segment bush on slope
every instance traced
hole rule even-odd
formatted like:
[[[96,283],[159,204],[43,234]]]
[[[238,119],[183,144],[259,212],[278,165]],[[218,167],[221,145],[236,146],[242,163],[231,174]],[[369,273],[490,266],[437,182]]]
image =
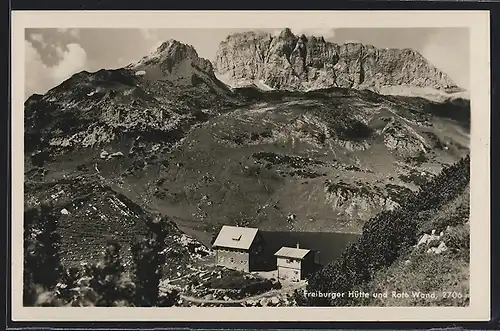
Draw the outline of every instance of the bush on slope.
[[[407,197],[401,207],[393,211],[384,212],[369,220],[365,225],[359,240],[348,247],[340,258],[326,266],[311,277],[308,287],[309,292],[317,291],[326,293],[335,292],[346,293],[352,290],[358,290],[372,280],[376,273],[388,267],[392,264],[413,245],[416,244],[423,227],[429,222],[429,214],[435,213],[446,204],[464,192],[470,182],[470,156],[466,156],[458,162],[446,168],[416,194]],[[360,304],[346,295],[337,299],[310,297],[307,301],[307,305],[324,306],[343,306]]]

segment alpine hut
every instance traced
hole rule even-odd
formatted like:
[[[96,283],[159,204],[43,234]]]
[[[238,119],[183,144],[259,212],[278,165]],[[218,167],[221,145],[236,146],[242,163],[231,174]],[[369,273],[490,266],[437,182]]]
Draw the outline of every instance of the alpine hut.
[[[231,226],[224,225],[221,229],[212,246],[216,253],[216,265],[226,267],[231,269],[245,271],[247,272],[254,271],[263,260],[263,241],[258,229],[254,228]]]

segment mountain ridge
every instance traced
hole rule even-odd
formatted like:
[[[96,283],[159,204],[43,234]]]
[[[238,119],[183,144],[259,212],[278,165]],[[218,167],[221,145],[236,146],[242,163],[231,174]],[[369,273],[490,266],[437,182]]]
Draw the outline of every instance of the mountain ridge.
[[[468,150],[467,134],[470,122],[469,102],[437,103],[414,97],[384,96],[369,90],[334,87],[305,92],[276,90],[264,91],[258,87],[228,88],[216,78],[215,71],[208,61],[200,59],[194,47],[168,40],[151,54],[124,68],[78,73],[43,95],[33,95],[25,102],[25,179],[37,182],[56,182],[83,175],[93,175],[144,208],[174,217],[181,228],[201,240],[221,223],[256,226],[271,230],[312,230],[358,232],[365,220],[380,211],[392,209],[399,204],[399,196],[422,185],[444,165],[455,161]]]
[[[448,75],[435,67],[417,51],[409,48],[400,49],[392,48],[378,48],[371,45],[353,42],[340,44],[327,41],[322,37],[299,35],[294,35],[290,29],[286,28],[278,34],[256,31],[241,32],[230,35],[220,43],[214,63],[216,71],[240,84],[242,80],[247,83],[256,81],[275,89],[294,90],[313,90],[335,86],[360,89],[369,89],[379,93],[388,87],[401,86],[420,88],[430,87],[440,91],[464,92]]]
[[[79,144],[85,146],[94,146],[96,142],[109,142],[119,134],[127,133],[132,135],[149,130],[168,130],[174,135],[178,131],[207,116],[202,109],[218,105],[221,111],[228,106],[233,106],[239,103],[233,92],[215,77],[210,61],[200,58],[193,47],[174,40],[168,40],[160,45],[155,51],[136,62],[119,69],[101,69],[94,72],[84,71],[76,73],[44,94],[34,94],[25,101],[25,133],[28,149],[32,151],[39,145],[66,148]],[[51,131],[51,140],[40,141],[40,133],[38,129]],[[88,123],[88,127],[79,126],[74,118],[84,119],[83,123]]]

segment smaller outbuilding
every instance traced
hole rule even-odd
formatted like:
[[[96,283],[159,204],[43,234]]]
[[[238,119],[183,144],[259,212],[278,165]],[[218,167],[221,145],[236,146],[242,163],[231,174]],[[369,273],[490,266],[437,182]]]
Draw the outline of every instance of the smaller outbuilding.
[[[277,259],[277,267],[278,279],[283,280],[295,281],[296,282],[302,280],[314,270],[315,262],[315,256],[314,252],[308,249],[301,249],[298,243],[295,248],[291,247],[283,247],[274,254]]]

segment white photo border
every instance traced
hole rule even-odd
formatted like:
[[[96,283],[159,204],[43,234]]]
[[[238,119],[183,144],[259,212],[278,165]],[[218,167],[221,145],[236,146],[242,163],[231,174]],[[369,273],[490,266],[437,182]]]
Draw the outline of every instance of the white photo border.
[[[11,280],[12,300],[11,305],[12,321],[18,322],[39,321],[69,322],[73,321],[158,322],[244,322],[341,322],[388,321],[395,322],[432,321],[490,321],[490,110],[490,42],[489,11],[479,11],[13,11],[11,16],[12,76],[12,196],[11,245],[12,259]],[[457,308],[447,307],[313,307],[220,308],[214,307],[129,308],[22,307],[23,232],[24,176],[23,156],[24,146],[24,45],[26,28],[246,28],[250,29],[291,27],[292,31],[297,24],[302,28],[425,28],[464,27],[469,28],[470,44],[471,148],[471,223],[470,306]]]

